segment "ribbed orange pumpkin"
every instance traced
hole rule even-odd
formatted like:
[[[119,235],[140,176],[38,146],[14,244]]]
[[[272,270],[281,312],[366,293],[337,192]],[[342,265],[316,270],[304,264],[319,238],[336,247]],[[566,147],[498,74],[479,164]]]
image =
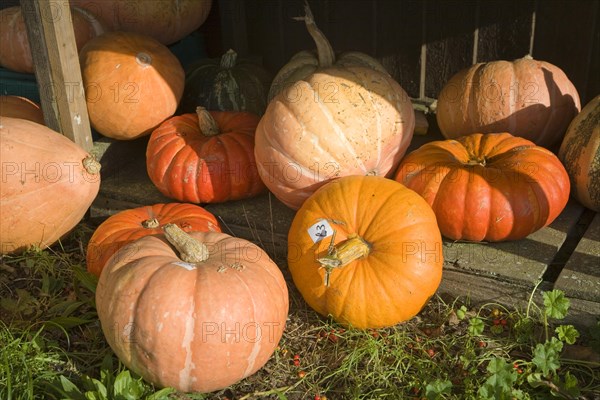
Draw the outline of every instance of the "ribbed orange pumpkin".
[[[432,209],[419,195],[393,180],[374,176],[347,176],[328,182],[306,200],[295,216],[288,234],[288,265],[295,284],[307,303],[321,315],[330,315],[338,322],[358,328],[379,328],[393,325],[411,318],[418,313],[437,289],[441,281],[443,260],[441,235]]]
[[[102,135],[116,139],[132,139],[148,134],[163,121],[174,114],[183,93],[184,83],[184,71],[179,61],[166,46],[147,36],[129,32],[108,32],[89,41],[80,52],[80,59],[83,83],[86,90],[86,99],[91,125]]]
[[[219,224],[214,215],[203,208],[195,205],[183,203],[168,203],[141,207],[125,210],[111,216],[102,223],[95,231],[88,243],[86,258],[88,271],[99,277],[104,266],[110,257],[123,246],[142,237],[162,235],[162,228],[167,224],[175,224],[186,232],[199,231],[221,231]]]
[[[24,97],[9,95],[0,95],[0,116],[26,119],[40,124],[45,125],[44,117],[40,106],[36,103]]]
[[[436,116],[439,127],[445,138],[453,138],[474,133],[490,133],[507,132],[548,148],[560,143],[570,122],[581,108],[580,99],[576,88],[561,69],[547,62],[535,60],[530,57],[525,57],[514,61],[496,61],[476,64],[457,73],[446,83],[438,97]]]
[[[0,250],[2,254],[21,251],[33,246],[43,248],[54,243],[78,224],[98,193],[100,184],[100,164],[81,148],[64,136],[42,125],[28,120],[0,116],[0,155],[2,174],[2,181],[0,187]]]
[[[421,195],[433,207],[442,235],[455,240],[486,241],[518,240],[551,223],[560,213],[567,203],[570,185],[568,176],[562,164],[552,152],[525,139],[516,137],[508,133],[493,134],[475,134],[451,140],[429,142],[411,153],[404,158],[396,174],[395,179]]]
[[[261,178],[272,193],[290,208],[297,209],[318,187],[334,178],[351,175],[371,175],[386,176],[394,171],[405,153],[412,138],[415,121],[414,111],[406,92],[389,75],[367,68],[359,67],[321,69],[278,94],[269,104],[257,128],[256,135],[255,157]]]
[[[196,114],[186,114],[171,118],[159,126],[152,134],[148,143],[146,154],[147,172],[154,185],[166,196],[185,202],[200,203],[215,203],[252,197],[266,190],[257,172],[254,157],[254,134],[260,117],[248,112],[208,111],[199,106]]]
[[[34,67],[25,24],[20,5],[0,10],[0,20],[2,24],[2,29],[0,29],[0,65],[6,68],[17,72],[30,73],[34,73]],[[75,7],[70,7],[72,22],[77,49],[80,50],[87,41],[101,34],[106,31],[104,23],[87,10]]]
[[[209,392],[224,388],[254,373],[266,363],[276,348],[284,331],[288,310],[288,290],[281,271],[261,248],[245,240],[214,232],[195,232],[188,234],[173,229],[174,225],[166,225],[165,233],[177,251],[163,238],[150,236],[144,237],[121,248],[107,264],[100,278],[96,293],[97,311],[106,340],[119,358],[127,367],[155,385],[172,387],[185,392]]]
[[[109,0],[68,0],[71,4],[88,10],[107,22],[111,30],[135,32],[152,37],[162,43],[168,45],[178,41],[199,28],[206,20],[211,8],[212,0]]]
[[[559,157],[566,169],[571,180],[571,191],[573,196],[586,207],[600,213],[600,94],[588,103],[574,119],[569,127],[559,150]]]

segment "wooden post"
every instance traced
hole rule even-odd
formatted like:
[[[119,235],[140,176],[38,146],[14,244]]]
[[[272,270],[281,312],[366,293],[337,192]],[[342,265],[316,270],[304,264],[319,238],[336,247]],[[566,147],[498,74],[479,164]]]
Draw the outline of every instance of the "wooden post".
[[[21,6],[26,26],[40,94],[41,104],[47,126],[63,134],[87,151],[91,149],[93,145],[83,85],[68,0],[21,0]]]

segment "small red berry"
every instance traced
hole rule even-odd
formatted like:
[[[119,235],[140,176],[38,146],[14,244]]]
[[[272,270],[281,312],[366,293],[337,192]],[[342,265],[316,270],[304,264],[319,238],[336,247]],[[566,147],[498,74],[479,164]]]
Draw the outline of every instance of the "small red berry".
[[[293,359],[293,362],[294,366],[298,366],[300,365],[300,361],[295,359],[294,361]]]
[[[496,325],[500,325],[501,322],[500,319],[494,319],[493,321],[493,325],[498,326]]]
[[[503,320],[500,320],[501,325],[506,326],[507,324],[507,320],[505,319],[501,319]]]
[[[431,348],[427,350],[427,352],[428,356],[432,358],[434,357],[436,353],[434,349]]]
[[[487,347],[487,346],[486,342],[482,341],[479,341],[477,344],[479,348],[483,348]]]
[[[314,396],[314,400],[321,400],[321,396],[317,394],[317,395]]]
[[[299,360],[300,358],[299,354],[296,354],[293,356],[294,360]]]
[[[304,371],[299,371],[297,375],[298,375],[299,378],[304,378],[306,374],[306,372]]]

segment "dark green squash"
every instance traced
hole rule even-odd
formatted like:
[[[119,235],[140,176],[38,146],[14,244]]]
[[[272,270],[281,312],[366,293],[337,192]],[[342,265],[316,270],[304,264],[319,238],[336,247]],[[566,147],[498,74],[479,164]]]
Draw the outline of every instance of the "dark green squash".
[[[267,106],[267,95],[272,79],[272,75],[260,65],[248,59],[238,57],[237,53],[230,49],[219,59],[207,59],[199,61],[191,65],[186,72],[186,77],[184,93],[178,113],[193,113],[199,105],[211,111],[248,111],[262,116]]]

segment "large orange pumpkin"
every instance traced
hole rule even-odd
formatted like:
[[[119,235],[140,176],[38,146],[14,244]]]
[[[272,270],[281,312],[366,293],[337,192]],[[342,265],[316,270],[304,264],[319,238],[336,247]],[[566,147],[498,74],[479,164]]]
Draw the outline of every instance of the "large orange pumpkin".
[[[100,164],[81,148],[64,136],[44,126],[28,120],[0,116],[0,155],[2,174],[2,181],[0,187],[0,250],[1,254],[25,250],[30,247],[43,248],[52,244],[72,229],[81,220],[99,191],[100,181]]]
[[[167,224],[175,224],[187,232],[196,231],[221,231],[219,224],[214,215],[199,206],[183,203],[167,203],[128,209],[113,215],[100,224],[90,239],[88,244],[86,258],[88,271],[99,277],[108,259],[118,250],[125,245],[142,237],[162,235],[162,228]]]
[[[600,94],[588,103],[574,119],[569,127],[559,150],[559,157],[566,169],[571,180],[571,193],[583,205],[595,211],[600,212]]]
[[[107,22],[111,30],[135,32],[152,37],[162,43],[168,45],[178,41],[199,28],[206,20],[211,8],[212,0],[99,0],[69,0],[71,4],[88,10]]]
[[[0,29],[0,65],[6,68],[17,72],[30,73],[34,73],[34,67],[25,24],[20,5],[0,10],[0,20],[2,24],[2,29]],[[101,34],[106,31],[104,23],[87,10],[75,7],[71,7],[71,14],[72,22],[77,49],[80,50],[87,41]]]
[[[521,239],[552,222],[560,213],[568,202],[570,184],[567,173],[559,160],[552,152],[525,139],[516,137],[508,133],[493,134],[475,134],[447,140],[430,142],[412,152],[404,158],[396,174],[395,179],[421,195],[433,207],[442,235],[455,240],[486,241],[500,241]]]
[[[33,101],[21,96],[7,95],[0,95],[0,116],[26,119],[42,125],[45,125],[43,113],[39,105]]]
[[[439,127],[445,138],[453,138],[474,133],[488,133],[507,132],[527,139],[541,146],[550,147],[560,142],[570,122],[581,108],[579,95],[574,85],[560,68],[547,62],[535,60],[530,57],[525,57],[514,61],[496,61],[476,64],[457,73],[444,86],[438,97],[436,116]]]
[[[132,139],[148,134],[163,121],[174,114],[183,93],[184,83],[184,70],[177,58],[172,54],[168,48],[150,37],[130,32],[108,32],[89,41],[80,52],[80,59],[83,83],[86,90],[86,101],[91,125],[102,135],[116,139]]]
[[[246,240],[215,232],[193,232],[188,235],[168,224],[164,229],[168,240],[174,244],[175,249],[162,237],[146,236],[121,248],[108,262],[100,278],[96,293],[97,311],[106,340],[119,358],[125,365],[148,381],[158,386],[169,386],[185,392],[209,392],[224,388],[254,373],[266,363],[276,348],[284,330],[288,311],[288,290],[281,271],[262,249]]]
[[[414,111],[406,92],[389,75],[364,67],[327,68],[321,69],[278,94],[270,103],[257,128],[256,135],[255,157],[261,178],[272,193],[290,208],[297,209],[318,187],[334,178],[351,175],[371,175],[386,176],[394,171],[412,139],[415,121]]]
[[[153,131],[148,144],[146,154],[147,172],[154,185],[166,196],[185,202],[200,203],[215,203],[252,197],[266,190],[257,171],[254,159],[254,134],[260,117],[249,112],[219,111],[208,111],[199,106],[195,114],[185,114],[170,118]]]
[[[295,284],[305,300],[317,312],[325,316],[331,315],[338,322],[358,328],[379,328],[393,325],[411,318],[418,313],[437,289],[441,281],[443,260],[441,235],[431,208],[419,195],[393,180],[374,176],[349,176],[334,180],[323,186],[307,199],[297,213],[290,228],[288,238],[288,265]]]

